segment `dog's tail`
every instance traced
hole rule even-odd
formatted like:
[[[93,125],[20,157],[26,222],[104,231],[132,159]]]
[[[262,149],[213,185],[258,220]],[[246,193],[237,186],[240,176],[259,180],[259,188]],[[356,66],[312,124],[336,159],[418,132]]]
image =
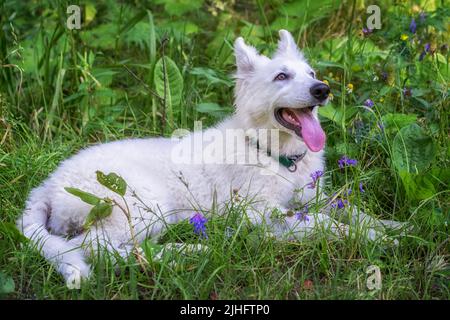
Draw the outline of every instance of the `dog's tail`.
[[[32,191],[27,201],[25,210],[22,216],[17,220],[17,226],[22,232],[41,252],[46,259],[55,266],[58,271],[63,275],[66,280],[68,286],[74,288],[78,287],[82,277],[88,277],[90,271],[89,266],[85,263],[82,249],[77,245],[59,236],[50,233],[47,227],[47,222],[51,208],[50,205],[46,186],[40,186]]]

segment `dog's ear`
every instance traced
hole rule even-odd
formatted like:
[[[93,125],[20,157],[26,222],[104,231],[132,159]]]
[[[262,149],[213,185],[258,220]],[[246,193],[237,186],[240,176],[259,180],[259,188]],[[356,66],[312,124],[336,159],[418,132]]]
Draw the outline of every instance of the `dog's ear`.
[[[282,29],[279,31],[280,39],[278,43],[278,47],[275,55],[289,55],[303,59],[303,56],[299,50],[295,42],[295,41],[290,32],[286,30]]]
[[[256,66],[264,61],[268,60],[268,58],[259,54],[255,48],[246,44],[245,43],[242,37],[238,37],[234,44],[234,50],[236,58],[237,70],[237,74],[246,75],[250,74],[255,71]]]

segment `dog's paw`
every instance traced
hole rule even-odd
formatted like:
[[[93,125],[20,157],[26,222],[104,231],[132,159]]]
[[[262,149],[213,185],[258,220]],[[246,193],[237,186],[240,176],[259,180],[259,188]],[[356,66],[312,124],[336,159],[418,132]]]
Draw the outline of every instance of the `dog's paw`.
[[[402,222],[391,220],[380,220],[380,222],[386,229],[394,231],[400,231],[403,236],[409,232],[413,231],[413,226],[408,222]]]
[[[80,289],[82,279],[87,279],[90,274],[90,267],[84,262],[77,265],[69,264],[62,264],[60,267],[61,274],[62,274],[66,281],[66,286],[70,289]]]
[[[376,242],[379,243],[384,246],[392,246],[396,247],[399,245],[399,241],[383,232],[378,231],[374,229],[367,229],[366,235],[368,240],[372,242]]]

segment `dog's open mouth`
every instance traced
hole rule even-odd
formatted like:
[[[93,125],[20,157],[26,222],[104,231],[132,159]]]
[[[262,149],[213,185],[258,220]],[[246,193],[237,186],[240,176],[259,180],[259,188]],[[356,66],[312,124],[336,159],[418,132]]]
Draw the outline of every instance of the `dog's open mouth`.
[[[319,121],[313,116],[312,111],[314,106],[303,108],[279,108],[275,110],[275,117],[278,122],[287,129],[292,130],[302,139],[310,150],[314,152],[318,152],[324,148],[326,137],[324,132],[320,125]]]

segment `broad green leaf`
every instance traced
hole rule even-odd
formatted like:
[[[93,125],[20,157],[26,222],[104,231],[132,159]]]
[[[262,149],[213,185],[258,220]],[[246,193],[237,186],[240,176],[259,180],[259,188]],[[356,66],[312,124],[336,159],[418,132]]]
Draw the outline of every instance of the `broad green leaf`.
[[[69,193],[80,198],[83,201],[89,204],[94,205],[98,204],[99,203],[101,199],[98,197],[92,194],[81,190],[76,188],[68,187],[63,188]]]
[[[336,123],[340,125],[343,125],[344,116],[345,116],[345,120],[347,120],[351,118],[355,115],[358,110],[357,107],[350,107],[346,108],[345,113],[344,112],[343,108],[339,107],[340,108],[335,108],[332,104],[328,104],[328,105],[319,108],[319,114],[324,117],[335,122]]]
[[[382,118],[382,122],[385,128],[396,128],[400,129],[412,123],[415,123],[417,119],[417,115],[413,114],[412,114],[391,113],[384,115]]]
[[[393,161],[398,172],[406,171],[412,173],[419,173],[428,167],[434,159],[436,147],[431,137],[426,134],[423,129],[416,124],[411,124],[402,128],[397,134],[394,139],[393,146]]]
[[[87,25],[94,20],[94,19],[96,15],[97,11],[95,7],[92,3],[87,3],[85,6],[85,24]]]
[[[102,172],[100,171],[96,171],[97,178],[98,182],[112,191],[122,196],[124,196],[126,192],[127,186],[125,180],[118,175],[114,173],[110,173],[106,175]]]
[[[426,176],[410,173],[403,170],[400,174],[401,179],[406,192],[407,197],[412,200],[423,200],[432,197],[436,192],[434,186],[430,180]]]
[[[0,296],[3,295],[11,293],[15,291],[15,284],[13,279],[9,276],[2,272],[0,272]]]
[[[89,213],[87,217],[83,227],[87,229],[94,223],[101,219],[105,218],[111,215],[113,207],[111,203],[107,202],[101,202],[94,206]]]
[[[174,108],[180,105],[182,97],[183,85],[183,78],[177,66],[174,61],[167,57],[163,57],[158,60],[155,66],[154,73],[154,77],[155,89],[159,96],[164,99],[169,126],[173,128],[174,120]]]

